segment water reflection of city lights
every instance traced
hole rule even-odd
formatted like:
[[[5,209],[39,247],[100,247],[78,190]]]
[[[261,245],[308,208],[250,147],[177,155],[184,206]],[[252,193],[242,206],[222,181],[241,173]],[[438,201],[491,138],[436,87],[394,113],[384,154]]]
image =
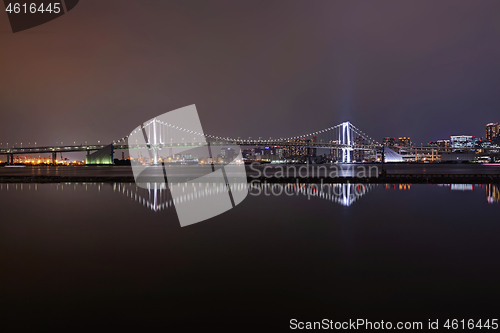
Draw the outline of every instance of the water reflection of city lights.
[[[494,204],[493,203],[499,204],[500,194],[499,186],[494,184],[488,184],[486,185],[487,197],[488,203]]]
[[[372,184],[313,184],[289,183],[285,184],[271,183],[243,183],[231,185],[231,191],[248,191],[250,196],[294,196],[303,198],[306,200],[321,199],[345,206],[350,206],[378,185]],[[113,186],[115,192],[119,192],[133,200],[154,211],[160,211],[178,204],[182,204],[206,196],[214,195],[227,190],[225,184],[213,183],[215,184],[206,183],[194,184],[199,187],[196,195],[190,194],[176,200],[171,197],[164,183],[150,183],[144,188],[139,187],[134,184],[122,183],[115,183]],[[193,184],[179,183],[172,186],[193,186]]]
[[[458,191],[465,192],[474,191],[475,188],[485,189],[487,197],[487,202],[491,204],[498,204],[500,201],[500,188],[498,184],[437,184],[433,186],[448,188],[452,191]],[[387,190],[391,189],[396,190],[411,190],[411,184],[385,184],[384,187]]]

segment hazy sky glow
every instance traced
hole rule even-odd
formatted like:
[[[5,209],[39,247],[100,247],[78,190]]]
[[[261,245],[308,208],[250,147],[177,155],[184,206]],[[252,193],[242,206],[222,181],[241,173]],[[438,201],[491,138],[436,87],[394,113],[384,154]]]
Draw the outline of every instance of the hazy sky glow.
[[[14,34],[10,30],[6,13],[0,13],[0,142],[52,144],[56,142],[108,142],[121,138],[142,122],[164,112],[196,103],[206,133],[234,137],[274,137],[300,135],[348,120],[380,142],[383,136],[411,136],[416,143],[445,138],[457,134],[484,136],[484,124],[500,120],[500,0],[467,1],[317,1],[205,1],[83,0],[70,13],[41,26]]]

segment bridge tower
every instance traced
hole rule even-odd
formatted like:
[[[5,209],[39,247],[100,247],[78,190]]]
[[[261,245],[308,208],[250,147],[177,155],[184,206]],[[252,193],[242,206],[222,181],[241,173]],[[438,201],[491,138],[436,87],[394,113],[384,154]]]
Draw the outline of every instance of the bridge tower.
[[[148,147],[148,151],[154,166],[159,164],[159,146],[162,141],[161,136],[161,127],[159,130],[157,127],[157,118],[155,117],[149,124],[143,127],[142,131]],[[147,133],[145,128],[147,126]]]
[[[351,125],[349,121],[342,123],[341,130],[339,133],[340,138],[339,139],[339,143],[340,143],[344,146],[342,149],[342,163],[351,163],[351,153],[353,149],[352,147],[353,143],[352,134],[352,130]]]
[[[158,141],[157,122],[157,120],[155,116],[153,123],[153,145],[152,143],[153,151],[153,165],[158,165],[158,148],[158,144],[161,140],[161,136]]]

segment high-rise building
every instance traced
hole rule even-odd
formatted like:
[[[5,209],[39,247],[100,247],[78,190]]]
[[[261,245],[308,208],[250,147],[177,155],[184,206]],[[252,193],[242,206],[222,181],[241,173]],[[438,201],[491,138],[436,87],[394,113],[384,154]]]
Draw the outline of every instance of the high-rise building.
[[[342,159],[342,151],[341,149],[331,148],[330,151],[330,158],[335,161],[338,161]],[[340,142],[337,140],[332,140],[328,142],[331,144],[337,144]]]
[[[290,141],[293,143],[298,144],[296,145],[285,146],[283,149],[283,153],[285,157],[291,158],[295,157],[306,156],[308,151],[307,147],[306,146],[306,140],[304,139],[295,139]]]
[[[396,144],[396,139],[393,137],[385,137],[383,140],[383,144],[387,146],[388,147],[394,147]]]
[[[457,136],[451,136],[450,145],[453,148],[474,148],[478,140],[473,136],[464,135],[461,135]]]
[[[354,160],[359,161],[365,160],[366,159],[369,152],[370,151],[357,149],[353,151],[353,156]],[[369,143],[367,139],[363,137],[358,136],[354,139],[354,143],[359,146],[368,145]]]
[[[486,140],[491,141],[495,139],[495,138],[499,136],[499,130],[500,128],[498,122],[496,123],[490,123],[486,125]]]
[[[308,156],[312,157],[316,157],[317,152],[317,148],[309,148],[308,151]],[[317,135],[313,135],[313,137],[310,141],[309,139],[308,142],[315,143],[319,142],[318,141]]]
[[[398,145],[402,147],[411,147],[411,141],[410,137],[399,137],[398,141]]]

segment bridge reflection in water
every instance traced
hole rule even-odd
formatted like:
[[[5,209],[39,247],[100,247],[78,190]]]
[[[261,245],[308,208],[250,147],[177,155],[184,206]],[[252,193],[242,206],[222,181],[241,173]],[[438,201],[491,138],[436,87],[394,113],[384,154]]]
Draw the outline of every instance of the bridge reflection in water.
[[[231,188],[231,192],[248,191],[250,196],[292,196],[301,197],[305,200],[322,200],[348,207],[352,205],[378,186],[382,186],[387,190],[410,191],[413,184],[347,184],[329,183],[325,184],[287,183],[265,183],[244,183],[234,184]],[[112,186],[114,192],[122,194],[137,203],[154,211],[159,212],[174,206],[192,202],[198,199],[228,191],[226,184],[214,183],[198,183],[195,191],[175,199],[171,195],[165,183],[148,183],[137,185],[133,183],[59,183],[54,185],[58,191],[62,191],[95,188],[100,192],[102,188]],[[422,186],[435,186],[447,188],[453,191],[459,190],[464,192],[480,190],[486,192],[487,203],[498,204],[500,200],[500,184],[441,184],[439,185],[418,185]],[[0,184],[0,191],[39,191],[39,184],[19,183],[12,184]],[[179,187],[180,191],[188,186],[193,186],[193,184],[180,183],[168,185]]]
[[[287,183],[260,183],[247,183],[235,184],[230,191],[249,191],[249,196],[295,196],[302,197],[306,200],[313,200],[320,199],[347,207],[352,205],[378,186],[383,186],[387,189],[393,189],[403,191],[410,191],[413,184],[349,184],[329,183],[325,184]],[[144,189],[131,183],[114,183],[114,190],[155,211],[160,211],[175,205],[191,202],[199,198],[228,191],[224,184],[211,183],[200,183],[195,193],[187,194],[177,199],[172,198],[164,183],[145,183]],[[447,184],[436,186],[448,187],[452,190],[468,191],[478,188],[485,189],[488,203],[500,203],[500,186],[496,184],[481,184],[477,185],[467,184]],[[171,184],[181,189],[187,186],[193,186],[185,183]]]
[[[174,205],[179,205],[209,196],[228,192],[228,188],[226,184],[222,183],[200,183],[196,184],[190,183],[175,183],[167,185],[171,188],[174,187],[182,192],[189,187],[195,187],[195,191],[185,191],[190,192],[175,198],[172,198],[170,191],[165,183],[142,183],[138,184],[132,183],[113,183],[114,191],[121,193],[133,200],[156,212],[163,210]],[[248,183],[237,183],[231,185],[230,189],[232,193],[248,191]]]
[[[343,206],[350,206],[377,186],[377,184],[312,184],[290,183],[281,184],[279,183],[238,183],[231,187],[231,193],[235,192],[248,191],[250,196],[300,196],[307,200],[320,199],[339,204]],[[225,184],[212,183],[186,184],[187,183],[169,184],[180,189],[196,186],[196,191],[189,191],[190,193],[175,199],[171,197],[170,192],[166,187],[165,183],[145,183],[138,186],[132,183],[115,183],[113,186],[115,191],[120,193],[154,211],[161,211],[174,205],[178,205],[194,201],[200,198],[221,193],[227,191]]]

